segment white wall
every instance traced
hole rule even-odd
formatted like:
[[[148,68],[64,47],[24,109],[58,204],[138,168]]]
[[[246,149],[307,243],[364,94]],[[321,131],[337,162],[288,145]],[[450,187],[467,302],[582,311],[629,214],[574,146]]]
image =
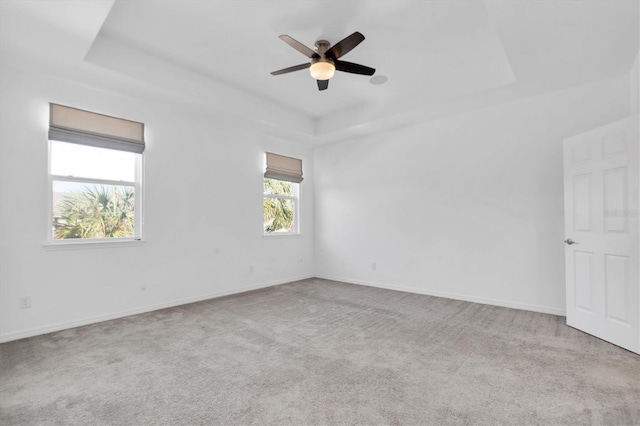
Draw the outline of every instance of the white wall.
[[[312,150],[300,144],[269,136],[268,130],[160,99],[162,95],[146,100],[56,78],[29,65],[30,72],[5,63],[0,69],[0,341],[312,276],[317,276],[557,313],[564,311],[561,142],[564,137],[628,116],[633,79],[626,76],[425,123]],[[145,122],[147,131],[145,187],[145,243],[140,246],[65,250],[44,248],[47,230],[47,102],[56,102]],[[261,191],[262,153],[268,150],[304,159],[305,180],[302,184],[302,236],[263,239],[261,232]],[[32,296],[32,309],[18,309],[19,297]]]
[[[270,137],[265,131],[247,126],[233,127],[214,115],[187,113],[185,106],[164,102],[146,101],[54,78],[37,71],[25,71],[4,63],[0,71],[0,251],[0,340],[8,340],[95,321],[312,276],[314,271],[313,234],[313,169],[312,150],[300,144]],[[54,102],[144,122],[146,126],[144,242],[141,246],[63,250],[43,247],[49,226],[46,222],[47,202],[47,102]],[[295,237],[262,237],[262,187],[263,153],[267,150],[302,159],[306,179],[302,184],[302,235]],[[18,299],[24,296],[32,296],[32,309],[18,309]]]
[[[346,281],[560,314],[564,312],[564,280],[562,142],[563,138],[627,116],[629,112],[629,76],[616,78],[458,115],[361,139],[320,147],[315,151],[316,237],[316,263],[318,276]]]

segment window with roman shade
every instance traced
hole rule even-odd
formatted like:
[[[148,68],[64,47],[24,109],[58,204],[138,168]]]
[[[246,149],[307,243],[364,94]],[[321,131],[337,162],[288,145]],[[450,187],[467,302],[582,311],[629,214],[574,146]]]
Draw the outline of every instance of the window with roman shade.
[[[48,241],[58,244],[63,243],[140,240],[142,221],[142,156],[145,149],[144,124],[133,121],[57,104],[50,103],[49,148],[49,222],[51,226]]]
[[[299,234],[299,205],[300,183],[303,179],[302,174],[302,160],[268,152],[266,152],[266,168],[263,181],[263,235],[284,235]]]

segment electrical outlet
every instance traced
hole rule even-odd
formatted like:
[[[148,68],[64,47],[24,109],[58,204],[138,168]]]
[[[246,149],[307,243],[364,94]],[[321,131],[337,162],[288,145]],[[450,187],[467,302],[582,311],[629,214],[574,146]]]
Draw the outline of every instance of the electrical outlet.
[[[26,297],[21,297],[19,300],[19,308],[22,309],[27,309],[31,308],[31,297],[29,296],[24,296]]]
[[[373,262],[371,266],[372,271],[373,270],[376,270],[377,268],[377,263],[375,262]]]
[[[249,272],[252,273],[254,272],[254,266],[252,265],[250,266],[249,267]]]

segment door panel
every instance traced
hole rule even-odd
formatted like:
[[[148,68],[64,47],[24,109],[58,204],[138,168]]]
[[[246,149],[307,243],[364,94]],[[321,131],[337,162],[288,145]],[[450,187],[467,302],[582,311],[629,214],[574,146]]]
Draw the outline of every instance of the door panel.
[[[567,324],[640,354],[640,212],[639,208],[640,190],[638,135],[638,119],[636,117],[610,124],[564,140],[565,206],[565,238],[573,240],[576,244],[566,244],[566,290]]]
[[[627,269],[628,269],[629,258],[625,256],[605,255],[605,275],[606,297],[606,318],[620,322],[629,326],[628,310],[627,305],[629,294],[628,288],[629,286]]]
[[[584,311],[591,313],[592,309],[592,292],[591,288],[592,284],[592,275],[593,271],[592,262],[592,258],[593,254],[588,252],[574,251],[574,264],[575,274],[574,278],[575,292],[575,306]]]
[[[574,231],[587,231],[591,230],[592,190],[592,174],[583,174],[581,175],[573,176],[573,215]]]
[[[583,142],[577,143],[572,146],[572,158],[573,164],[578,165],[576,164],[584,163],[590,160],[592,156],[592,146],[590,141]]]
[[[611,168],[604,171],[604,200],[605,232],[626,232],[626,215],[622,213],[626,210],[626,201],[627,187],[626,183],[627,167]]]
[[[603,138],[603,153],[605,157],[608,156],[626,153],[626,136],[625,132],[617,132],[610,135],[605,135]]]

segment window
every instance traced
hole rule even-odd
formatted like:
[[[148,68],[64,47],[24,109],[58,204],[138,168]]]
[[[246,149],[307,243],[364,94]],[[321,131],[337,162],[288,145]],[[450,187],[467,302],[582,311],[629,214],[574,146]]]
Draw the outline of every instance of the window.
[[[74,241],[98,241],[141,240],[141,201],[142,153],[144,145],[142,124],[53,104],[51,104],[51,120],[49,134],[49,175],[50,197],[49,221],[51,232],[49,240],[53,242]]]
[[[302,160],[266,152],[266,169],[263,182],[263,231],[265,235],[299,234],[299,184],[302,180]]]
[[[263,229],[265,234],[280,233],[298,233],[298,200],[299,184],[275,179],[264,178],[264,189],[263,208],[264,214]]]

